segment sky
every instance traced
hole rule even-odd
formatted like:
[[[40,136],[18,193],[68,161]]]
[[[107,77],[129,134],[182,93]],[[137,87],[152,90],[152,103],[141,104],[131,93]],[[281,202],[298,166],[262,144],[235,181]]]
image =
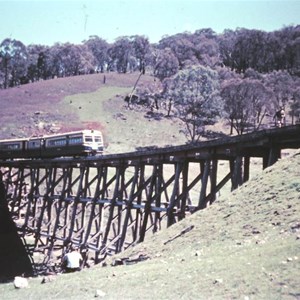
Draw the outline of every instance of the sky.
[[[96,35],[111,43],[119,37],[137,35],[143,35],[149,38],[150,43],[156,43],[164,36],[185,32],[194,32],[199,29],[212,28],[218,35],[226,29],[234,30],[238,28],[257,29],[267,31],[281,30],[284,26],[300,25],[300,0],[293,1],[289,0],[274,0],[270,1],[256,0],[237,0],[233,1],[227,0],[95,0],[86,1],[82,0],[66,0],[58,1],[36,0],[32,1],[22,0],[12,0],[8,1],[0,0],[0,44],[5,38],[9,38],[21,41],[24,45],[35,44],[51,46],[56,43],[67,43],[80,44],[91,36]]]

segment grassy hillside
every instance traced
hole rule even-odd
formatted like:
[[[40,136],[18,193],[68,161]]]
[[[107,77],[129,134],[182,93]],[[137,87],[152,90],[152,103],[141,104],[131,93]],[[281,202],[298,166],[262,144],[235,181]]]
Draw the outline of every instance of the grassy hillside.
[[[98,74],[57,79],[28,84],[12,89],[0,90],[1,111],[0,128],[0,138],[5,138],[35,136],[57,132],[66,132],[72,130],[90,128],[99,129],[103,131],[107,148],[107,153],[133,151],[136,147],[151,146],[162,146],[170,144],[182,144],[186,142],[186,138],[180,131],[183,125],[178,121],[162,116],[158,119],[149,118],[150,108],[138,109],[129,109],[127,104],[124,100],[125,96],[132,91],[139,74],[120,74],[111,73],[105,74],[106,80],[103,84],[104,74]],[[138,83],[138,87],[157,84],[151,76],[143,75]]]

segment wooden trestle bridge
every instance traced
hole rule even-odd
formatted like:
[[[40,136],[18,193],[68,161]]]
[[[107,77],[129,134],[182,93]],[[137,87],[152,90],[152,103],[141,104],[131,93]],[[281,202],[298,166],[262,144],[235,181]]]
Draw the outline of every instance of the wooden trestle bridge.
[[[261,166],[265,168],[273,164],[281,155],[281,149],[300,148],[300,124],[277,129],[269,129],[239,136],[229,137],[194,144],[121,154],[105,155],[100,157],[41,159],[1,161],[0,165],[6,190],[9,209],[22,237],[32,241],[31,253],[42,252],[44,259],[43,264],[46,265],[64,253],[71,243],[78,245],[88,258],[96,263],[103,261],[106,256],[122,251],[134,243],[143,241],[147,232],[155,232],[176,222],[197,210],[202,209],[213,203],[219,193],[226,189],[235,189],[250,178],[250,158],[261,158]]]

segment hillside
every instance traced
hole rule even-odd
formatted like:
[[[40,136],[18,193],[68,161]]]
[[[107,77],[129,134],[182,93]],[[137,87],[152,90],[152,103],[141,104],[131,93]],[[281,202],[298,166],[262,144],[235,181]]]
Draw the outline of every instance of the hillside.
[[[23,85],[19,87],[0,91],[1,106],[0,133],[0,138],[8,138],[34,136],[58,132],[65,132],[80,129],[91,128],[103,130],[106,146],[106,153],[134,151],[137,147],[182,144],[186,142],[186,138],[180,131],[183,125],[178,120],[166,117],[159,111],[156,118],[148,117],[153,113],[150,108],[129,108],[124,99],[132,90],[139,73],[123,74],[107,73],[103,84],[104,74],[98,74],[56,79]],[[138,83],[138,87],[157,85],[151,76],[143,75]]]
[[[107,262],[107,267],[98,266],[70,275],[60,275],[49,278],[49,283],[41,284],[42,278],[29,278],[29,288],[18,290],[10,283],[0,285],[0,299],[93,299],[97,297],[103,299],[279,299],[300,299],[300,151],[291,156],[287,156],[271,167],[258,174],[228,197],[222,196],[210,207],[193,215],[139,244]],[[31,84],[14,89],[0,91],[0,98],[3,106],[0,133],[2,137],[24,136],[59,131],[65,131],[93,126],[104,131],[107,147],[107,153],[129,151],[142,146],[162,146],[168,144],[183,144],[186,138],[180,133],[182,126],[178,121],[162,117],[161,119],[148,119],[149,109],[137,110],[128,109],[123,99],[131,90],[138,75],[124,75],[108,74],[104,86],[102,73],[83,77],[66,78]],[[137,257],[146,258],[140,262],[112,267],[111,262],[125,259],[134,261]],[[151,84],[153,79],[145,76],[140,84]],[[177,237],[184,230],[193,226],[189,232]]]

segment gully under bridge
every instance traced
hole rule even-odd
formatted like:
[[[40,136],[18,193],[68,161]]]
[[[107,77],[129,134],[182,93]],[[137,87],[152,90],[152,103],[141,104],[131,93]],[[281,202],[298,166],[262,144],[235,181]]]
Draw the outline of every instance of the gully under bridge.
[[[249,179],[250,174],[251,158],[260,161],[263,169],[276,162],[281,156],[281,149],[300,148],[300,124],[277,129],[269,129],[239,136],[229,137],[194,144],[121,154],[105,155],[100,157],[41,159],[2,161],[0,163],[6,195],[11,215],[18,229],[20,236],[31,243],[31,247],[27,247],[30,256],[39,252],[43,258],[42,264],[46,266],[63,254],[71,243],[80,247],[88,259],[97,263],[103,261],[106,256],[122,251],[134,243],[143,241],[147,232],[154,232],[169,226],[190,214],[213,203],[220,192],[235,189]]]

